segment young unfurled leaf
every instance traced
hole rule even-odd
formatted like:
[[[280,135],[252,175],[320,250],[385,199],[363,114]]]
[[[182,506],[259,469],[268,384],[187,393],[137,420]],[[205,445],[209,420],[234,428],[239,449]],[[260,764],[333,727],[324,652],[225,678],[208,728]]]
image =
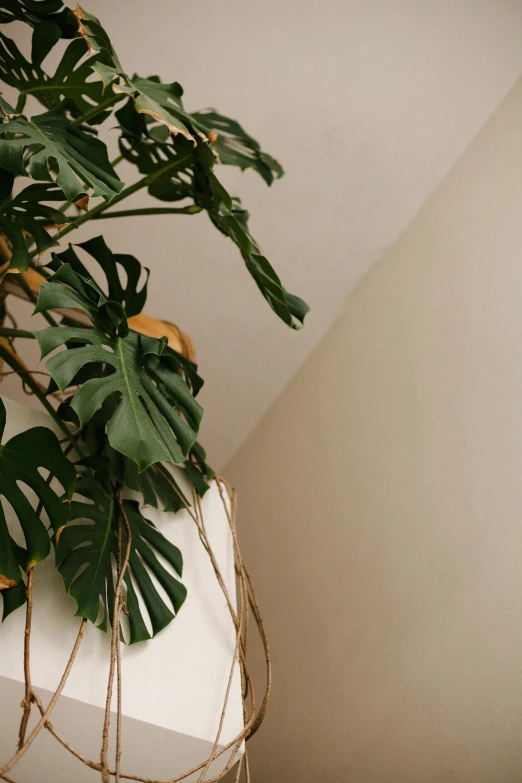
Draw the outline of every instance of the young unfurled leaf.
[[[116,570],[113,564],[118,555],[118,516],[120,509],[112,494],[88,475],[79,480],[76,492],[86,501],[73,501],[71,505],[71,520],[62,531],[56,546],[56,563],[67,590],[77,603],[77,615],[86,618],[95,623],[99,615],[100,601],[103,607],[103,617],[99,626],[105,630],[108,620],[112,620]],[[126,607],[128,611],[130,644],[147,639],[155,635],[170,623],[181,607],[186,597],[186,588],[173,574],[182,575],[183,562],[181,552],[148,520],[142,515],[134,501],[124,501],[123,505],[131,533],[131,544],[129,566],[124,578]],[[125,552],[128,540],[126,523],[121,518],[121,553]],[[168,607],[156,589],[151,575],[155,577],[167,595],[172,608]],[[152,629],[152,635],[148,630],[138,598],[139,592]],[[168,564],[169,570],[158,560],[157,553]]]
[[[34,491],[47,513],[52,528],[55,532],[66,523],[69,517],[69,507],[49,485],[39,472],[39,468],[44,468],[60,482],[68,499],[72,498],[75,485],[76,472],[72,463],[64,456],[55,433],[44,427],[35,427],[13,437],[5,444],[0,446],[0,499],[3,495],[16,514],[25,542],[25,550],[18,546],[10,533],[0,500],[0,590],[14,588],[22,583],[22,570],[42,561],[49,554],[50,548],[49,532],[26,496],[28,487]],[[4,431],[6,420],[5,406],[0,398],[0,442]],[[19,588],[16,596],[21,595]]]
[[[84,195],[86,185],[93,188],[93,196],[101,196],[109,202],[123,187],[108,159],[106,146],[98,139],[73,126],[66,116],[67,103],[63,101],[60,105],[45,113],[31,118],[17,117],[0,124],[0,135],[17,134],[16,138],[0,139],[0,166],[12,173],[47,182],[53,182],[53,172],[57,184],[63,191],[67,199],[72,200]],[[23,152],[30,152],[27,171]]]
[[[51,228],[71,222],[71,218],[44,202],[49,201],[64,201],[65,197],[62,191],[53,185],[39,183],[28,186],[12,199],[4,198],[0,206],[0,233],[4,234],[11,246],[12,257],[9,268],[24,271],[29,267],[30,255],[25,237],[30,236],[35,243],[38,252],[42,253],[49,248],[58,244],[48,232]],[[6,187],[10,181],[9,193],[15,176],[10,172],[0,169],[0,178]]]

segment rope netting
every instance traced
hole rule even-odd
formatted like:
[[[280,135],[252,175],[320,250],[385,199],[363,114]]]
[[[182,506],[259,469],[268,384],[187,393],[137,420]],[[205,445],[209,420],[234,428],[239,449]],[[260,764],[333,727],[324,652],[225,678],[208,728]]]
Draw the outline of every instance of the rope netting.
[[[12,778],[9,774],[25,754],[42,731],[46,731],[80,763],[98,772],[102,782],[129,780],[141,783],[179,783],[198,773],[197,783],[216,783],[228,774],[236,761],[244,742],[250,739],[260,727],[266,713],[271,689],[271,660],[264,626],[255,590],[239,549],[236,524],[237,508],[237,492],[223,479],[216,476],[216,483],[231,533],[237,589],[237,603],[227,587],[207,534],[201,500],[193,489],[191,506],[172,482],[172,487],[176,492],[197,529],[199,539],[209,557],[215,575],[225,598],[235,635],[234,650],[220,717],[212,750],[207,759],[183,773],[168,779],[158,779],[140,776],[121,769],[122,747],[122,680],[120,622],[121,611],[126,612],[123,582],[129,562],[132,542],[131,531],[120,492],[115,496],[119,511],[117,524],[118,548],[108,680],[99,760],[89,759],[76,750],[54,727],[50,718],[66,684],[85,633],[87,620],[81,620],[76,640],[58,685],[46,707],[34,690],[31,679],[31,640],[33,605],[34,568],[29,568],[27,576],[27,596],[24,644],[24,678],[25,686],[17,749],[8,761],[0,767],[0,779],[9,783],[26,783]],[[240,667],[243,704],[243,730],[222,748],[220,742],[236,666]],[[263,696],[258,707],[252,678],[247,663],[249,632],[252,619],[263,648],[266,668],[266,683]],[[237,783],[243,774],[246,781],[251,782],[247,750],[238,761],[235,779]],[[116,701],[115,720],[115,751],[113,764],[109,763],[109,744],[114,697]],[[211,765],[218,759],[223,759],[224,767],[217,776],[207,778]],[[33,705],[41,716],[28,735],[28,725]],[[122,552],[123,531],[124,527],[126,544]]]

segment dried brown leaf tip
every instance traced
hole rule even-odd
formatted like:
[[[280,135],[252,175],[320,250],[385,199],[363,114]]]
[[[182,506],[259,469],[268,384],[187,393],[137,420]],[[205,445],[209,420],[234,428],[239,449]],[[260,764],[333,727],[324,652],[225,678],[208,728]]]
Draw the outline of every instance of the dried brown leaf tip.
[[[87,32],[84,27],[81,20],[85,18],[84,14],[81,8],[78,3],[73,12],[78,21],[78,34],[84,37],[87,43],[89,54],[91,54],[94,50],[90,42],[87,37]]]
[[[167,120],[162,116],[158,113],[152,110],[141,108],[143,109],[139,109],[139,113],[149,114],[154,119],[163,124],[168,128],[169,132],[174,135],[181,134],[188,140],[193,142],[194,147],[197,146],[197,142],[193,135],[189,131],[185,129],[180,128]]]
[[[218,133],[215,131],[210,131],[207,135],[210,142],[213,146],[215,146],[217,142],[218,137]]]
[[[4,576],[0,574],[0,591],[8,589],[15,586],[16,582],[15,581]]]
[[[81,198],[76,201],[75,200],[75,205],[81,210],[85,212],[89,211],[88,207],[89,203],[89,197],[90,196],[86,195]]]
[[[125,94],[132,98],[134,100],[135,100],[134,96],[132,94],[129,90],[125,90],[116,84],[112,84],[112,89],[115,94]],[[106,86],[104,81],[104,83],[104,90]]]

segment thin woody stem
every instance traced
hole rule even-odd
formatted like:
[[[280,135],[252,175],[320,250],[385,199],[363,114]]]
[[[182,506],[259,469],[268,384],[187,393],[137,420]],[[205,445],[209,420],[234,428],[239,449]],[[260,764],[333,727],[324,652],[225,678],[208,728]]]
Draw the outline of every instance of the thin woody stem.
[[[64,688],[84,634],[87,620],[83,619],[72,651],[69,659],[59,684],[45,711],[40,720],[24,743],[11,758],[9,761],[0,768],[0,777],[4,775],[11,770],[32,744],[36,737],[44,726],[47,720],[55,706]]]
[[[97,218],[100,214],[129,196],[150,185],[160,177],[167,173],[172,173],[182,168],[191,159],[192,153],[176,158],[168,164],[155,172],[146,176],[124,189],[109,202],[102,202],[91,210],[85,213],[76,219],[74,223],[69,224],[54,236],[54,238],[57,242],[70,232],[89,220]],[[36,249],[31,255],[32,259],[36,256],[38,251]]]
[[[111,774],[108,767],[108,750],[111,706],[115,667],[118,655],[120,624],[119,619],[122,606],[122,584],[129,561],[131,548],[131,534],[129,522],[122,503],[122,491],[121,487],[117,490],[115,501],[118,506],[118,533],[119,549],[121,545],[121,524],[123,519],[125,523],[127,538],[124,560],[119,566],[121,553],[118,553],[118,573],[114,599],[112,623],[111,651],[103,731],[102,736],[102,744],[100,756],[102,783],[109,783]],[[120,776],[118,752],[117,751],[116,763],[116,776],[118,781]],[[121,753],[121,746],[117,750]]]
[[[24,377],[24,381],[39,400],[65,435],[79,455],[83,458],[84,454],[76,439],[60,416],[56,412],[48,400],[43,389],[34,378],[22,360],[14,350],[9,346],[4,345],[0,342],[0,359],[3,359],[11,368]]]
[[[18,338],[31,339],[36,339],[32,332],[21,330],[14,328],[0,327],[0,337]]]
[[[26,611],[26,621],[24,633],[24,670],[25,692],[23,703],[23,713],[20,725],[19,731],[18,750],[24,745],[26,732],[31,710],[32,698],[31,670],[30,665],[30,645],[32,622],[32,614],[33,604],[32,593],[34,577],[34,565],[28,569],[27,576],[27,583],[26,594],[27,598]]]

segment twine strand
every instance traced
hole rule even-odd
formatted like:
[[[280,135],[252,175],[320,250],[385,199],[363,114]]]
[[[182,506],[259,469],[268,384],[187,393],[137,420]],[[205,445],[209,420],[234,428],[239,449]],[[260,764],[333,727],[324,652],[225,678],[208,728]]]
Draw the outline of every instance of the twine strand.
[[[99,762],[86,758],[68,743],[56,730],[49,718],[64,688],[73,665],[88,621],[82,620],[75,643],[59,684],[46,709],[32,687],[30,664],[30,642],[32,626],[33,569],[28,570],[27,587],[28,601],[24,642],[24,665],[25,695],[22,703],[23,711],[19,733],[18,749],[0,769],[0,779],[6,783],[18,783],[7,775],[29,748],[43,727],[70,753],[82,764],[100,773],[102,783],[110,783],[111,777],[118,783],[123,779],[145,783],[180,783],[190,776],[200,772],[197,783],[218,783],[231,769],[243,744],[257,731],[265,716],[272,686],[271,660],[264,626],[256,593],[249,573],[242,558],[237,537],[237,494],[224,479],[216,476],[216,483],[225,512],[232,539],[238,603],[237,609],[227,588],[208,537],[200,498],[193,489],[192,507],[171,479],[167,470],[159,469],[160,473],[171,485],[197,528],[199,538],[210,559],[217,581],[224,596],[235,631],[235,645],[220,717],[211,753],[207,759],[177,777],[162,780],[121,772],[122,742],[122,673],[121,662],[120,617],[124,605],[123,584],[131,553],[131,530],[122,499],[121,487],[116,493],[118,550],[116,568],[116,585],[114,593],[109,671],[100,756]],[[249,629],[249,613],[251,613],[264,651],[266,672],[266,684],[260,708],[256,709],[255,691],[247,663],[247,653]],[[235,672],[239,664],[242,685],[244,724],[242,731],[223,747],[219,745]],[[111,769],[108,764],[108,753],[113,689],[115,675],[117,697],[115,768]],[[244,775],[246,783],[250,783],[251,777],[248,756],[246,750],[239,761],[235,777],[235,783]],[[216,777],[205,779],[213,762],[222,757],[224,753],[230,753],[223,769]],[[32,702],[40,713],[40,719],[26,740],[25,735]],[[122,521],[125,527],[126,541],[123,563],[121,559],[123,531]]]

